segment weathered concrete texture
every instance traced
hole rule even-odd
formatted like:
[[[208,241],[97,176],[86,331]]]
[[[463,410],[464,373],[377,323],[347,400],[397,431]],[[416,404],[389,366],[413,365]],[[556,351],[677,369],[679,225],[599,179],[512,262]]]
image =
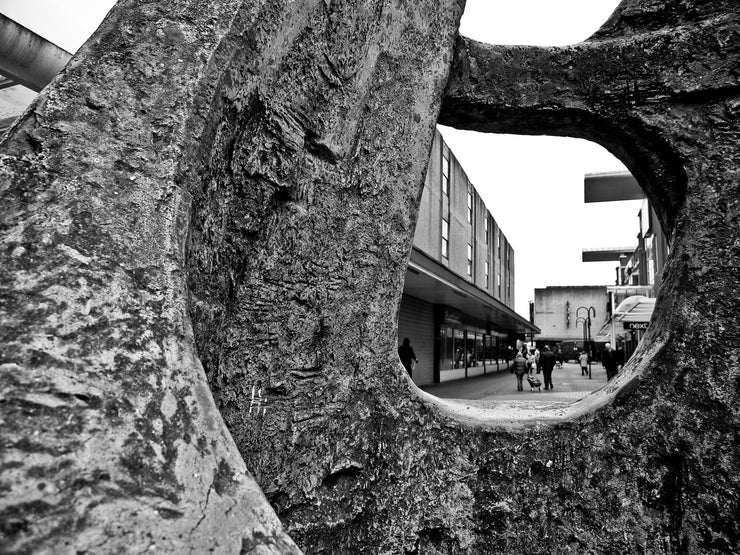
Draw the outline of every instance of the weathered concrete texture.
[[[199,114],[208,112],[216,82],[228,60],[221,47],[232,35],[250,31],[247,22],[256,20],[262,6],[234,2],[121,2],[54,84],[46,89],[5,139],[0,164],[1,217],[0,282],[0,415],[2,422],[0,473],[0,552],[6,553],[126,553],[163,552],[298,553],[243,462],[217,411],[194,347],[187,311],[184,250],[190,214],[190,196],[177,182],[180,162],[204,129]]]
[[[294,540],[308,553],[732,553],[740,542],[737,325],[740,234],[738,200],[739,29],[737,8],[729,1],[628,1],[590,42],[568,48],[489,47],[454,37],[462,6],[454,2],[376,2],[124,2],[6,140],[2,162],[2,473],[3,547],[7,552],[142,551],[154,543],[160,551],[289,552],[295,549],[249,478],[214,408],[200,365],[241,454]],[[438,402],[411,385],[395,354],[396,315],[432,131],[439,112],[443,122],[471,129],[576,135],[596,140],[620,156],[640,180],[672,234],[671,257],[648,341],[617,380],[565,411],[525,411],[510,415]]]
[[[370,66],[378,75],[368,86],[377,100],[364,112],[356,108],[367,72],[363,50],[373,31],[366,14],[344,13],[346,28],[362,32],[350,45],[338,46],[351,32],[324,33],[325,19],[314,20],[300,49],[288,51],[282,75],[231,117],[249,127],[222,124],[220,153],[212,150],[197,175],[214,176],[196,192],[189,276],[197,344],[218,403],[245,458],[294,538],[308,552],[387,553],[728,552],[739,537],[733,514],[737,508],[737,365],[729,346],[738,344],[734,320],[737,287],[737,205],[731,172],[719,183],[704,176],[714,156],[725,171],[734,171],[738,61],[737,15],[728,3],[661,3],[624,4],[598,39],[567,49],[492,47],[461,39],[441,112],[442,122],[475,130],[577,135],[603,143],[627,163],[657,205],[665,229],[675,232],[672,261],[649,342],[619,382],[564,412],[523,412],[512,417],[435,403],[413,391],[395,358],[393,318],[401,292],[400,273],[412,238],[407,201],[418,196],[415,141],[405,145],[407,133],[424,133],[428,113],[420,111],[419,129],[402,129],[419,104],[408,93],[422,88],[418,64],[432,64],[422,55],[404,58],[396,67]],[[342,51],[357,61],[337,92],[331,89],[331,74],[320,64],[289,64],[298,55],[334,60]],[[261,411],[256,416],[252,388],[261,389]],[[679,28],[655,26],[662,19],[683,22]],[[431,60],[444,48],[425,48]],[[726,142],[711,137],[726,129]]]

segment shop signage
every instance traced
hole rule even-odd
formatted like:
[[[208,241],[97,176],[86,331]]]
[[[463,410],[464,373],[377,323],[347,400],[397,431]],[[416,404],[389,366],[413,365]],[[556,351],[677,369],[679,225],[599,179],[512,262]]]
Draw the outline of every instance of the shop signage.
[[[447,325],[458,325],[458,326],[462,324],[462,313],[449,307],[445,307],[444,316],[444,324]]]
[[[623,322],[623,326],[625,330],[645,330],[648,328],[649,322]]]

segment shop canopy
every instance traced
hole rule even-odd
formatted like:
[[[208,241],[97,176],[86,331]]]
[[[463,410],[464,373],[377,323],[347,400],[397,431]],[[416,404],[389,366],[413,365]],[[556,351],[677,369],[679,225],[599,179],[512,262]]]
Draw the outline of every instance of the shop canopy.
[[[405,278],[404,293],[430,303],[449,307],[459,311],[476,322],[481,327],[485,327],[500,333],[525,334],[541,334],[540,328],[531,323],[508,306],[477,287],[470,281],[456,274],[415,247],[412,250]]]
[[[651,298],[640,295],[633,295],[621,302],[614,312],[614,317],[616,321],[629,322],[649,322],[653,312],[656,298]]]
[[[612,316],[601,328],[597,334],[596,340],[608,340],[611,334],[612,318],[615,323],[619,322],[623,323],[624,327],[639,330],[645,330],[651,318],[654,308],[656,299],[640,295],[634,295],[627,298],[616,307]]]

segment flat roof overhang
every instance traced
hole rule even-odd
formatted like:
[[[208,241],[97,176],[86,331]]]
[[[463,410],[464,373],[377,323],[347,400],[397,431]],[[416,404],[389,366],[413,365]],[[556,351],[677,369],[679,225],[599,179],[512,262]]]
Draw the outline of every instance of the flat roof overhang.
[[[482,327],[488,327],[493,331],[503,333],[540,334],[540,329],[495,298],[489,295],[419,250],[413,247],[407,269],[403,293],[435,304],[449,306],[478,321]]]
[[[642,199],[646,196],[637,181],[629,172],[612,172],[614,173],[593,174],[589,174],[584,177],[584,201],[587,203]]]
[[[618,261],[623,256],[630,257],[634,252],[637,247],[620,247],[616,248],[592,249],[582,249],[582,262],[593,262]]]

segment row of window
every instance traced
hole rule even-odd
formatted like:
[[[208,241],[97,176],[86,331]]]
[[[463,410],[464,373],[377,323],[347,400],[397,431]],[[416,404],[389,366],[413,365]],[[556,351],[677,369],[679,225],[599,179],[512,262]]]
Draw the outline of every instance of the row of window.
[[[448,261],[449,257],[450,202],[449,198],[450,184],[449,176],[450,172],[449,149],[443,141],[442,148],[442,171],[441,181],[442,203],[442,219],[441,252],[444,261]],[[472,184],[467,182],[467,221],[472,227],[473,221],[474,196]],[[473,275],[473,254],[474,232],[471,227],[471,241],[467,245],[467,274],[471,279]],[[484,217],[484,232],[486,245],[491,244],[491,227],[489,223],[489,217]],[[485,262],[484,274],[485,288],[489,289],[489,280],[490,262],[487,258]],[[502,261],[501,240],[501,235],[497,232],[496,237],[497,258]],[[511,274],[511,258],[509,249],[504,252],[507,272]],[[499,272],[496,277],[496,285],[498,297],[501,298],[501,276]],[[507,295],[511,294],[510,278],[507,282]]]
[[[499,335],[481,333],[455,326],[441,325],[440,330],[440,371],[460,369],[466,369],[479,366],[484,367],[498,367],[499,361],[505,361],[506,338]]]

